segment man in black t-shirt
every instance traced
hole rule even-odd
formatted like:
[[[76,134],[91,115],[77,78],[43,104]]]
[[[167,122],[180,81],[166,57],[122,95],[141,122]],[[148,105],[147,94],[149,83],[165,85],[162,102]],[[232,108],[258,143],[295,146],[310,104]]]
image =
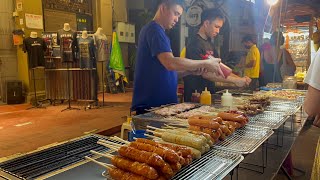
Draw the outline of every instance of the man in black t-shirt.
[[[212,43],[211,39],[218,35],[220,29],[223,25],[225,19],[222,13],[217,9],[207,9],[202,12],[201,17],[201,21],[200,28],[198,32],[189,42],[186,48],[186,58],[193,59],[207,59],[210,55],[216,58],[220,58]],[[250,83],[251,79],[246,77],[242,78],[232,74],[226,78],[220,76],[213,73],[208,72],[198,76],[194,75],[189,75],[183,78],[184,80],[184,98],[185,102],[191,101],[191,97],[192,93],[196,90],[200,93],[207,87],[210,92],[214,94],[214,81],[227,82],[231,82],[235,84],[240,87],[242,87]]]

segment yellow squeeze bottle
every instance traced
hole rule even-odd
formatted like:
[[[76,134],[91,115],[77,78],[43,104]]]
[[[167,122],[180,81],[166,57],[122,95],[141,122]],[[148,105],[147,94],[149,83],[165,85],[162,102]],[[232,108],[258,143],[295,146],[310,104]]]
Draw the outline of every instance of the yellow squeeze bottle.
[[[205,87],[205,91],[202,91],[200,98],[200,104],[207,105],[211,105],[211,96],[210,91],[207,90],[207,87]]]

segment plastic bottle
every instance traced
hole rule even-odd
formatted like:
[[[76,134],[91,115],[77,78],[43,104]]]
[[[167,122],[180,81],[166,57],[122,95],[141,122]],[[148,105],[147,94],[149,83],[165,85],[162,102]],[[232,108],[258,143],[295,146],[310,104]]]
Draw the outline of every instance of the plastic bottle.
[[[221,97],[221,105],[224,106],[232,106],[233,102],[233,98],[232,94],[228,92],[228,91],[227,89],[225,94],[224,92],[223,95]]]
[[[193,92],[191,98],[191,102],[198,103],[200,103],[200,93],[196,92],[198,91],[196,89],[194,93]]]
[[[207,87],[205,87],[205,91],[202,91],[200,98],[200,103],[204,105],[211,105],[211,96],[210,91],[207,90]]]

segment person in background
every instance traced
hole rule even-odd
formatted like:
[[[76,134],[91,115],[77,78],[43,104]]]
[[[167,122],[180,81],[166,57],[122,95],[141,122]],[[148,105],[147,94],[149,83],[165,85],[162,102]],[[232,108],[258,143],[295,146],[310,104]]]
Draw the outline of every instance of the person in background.
[[[315,117],[313,124],[314,125],[318,127],[320,127],[320,78],[319,74],[320,70],[320,50],[319,48],[308,70],[308,72],[304,81],[306,83],[309,85],[306,97],[304,103],[304,108],[306,113],[311,117]]]
[[[261,69],[261,74],[263,80],[263,84],[260,86],[264,86],[270,83],[281,83],[285,77],[286,76],[293,76],[295,72],[296,68],[290,53],[289,53],[287,49],[283,47],[285,40],[284,36],[279,32],[275,32],[271,35],[270,42],[271,43],[266,43],[261,46],[261,64],[262,62]]]
[[[174,57],[172,51],[169,38],[164,31],[173,28],[178,23],[179,19],[183,12],[183,0],[161,0],[153,20],[144,26],[140,32],[138,43],[137,55],[134,78],[134,84],[132,104],[131,110],[136,112],[136,114],[141,114],[146,112],[145,110],[150,108],[172,103],[177,103],[177,84],[178,82],[177,75],[179,71],[183,76],[191,73],[200,74],[203,72],[214,72],[218,74],[223,74],[219,64],[221,60],[217,58],[209,57],[205,60],[200,61],[196,61],[184,58]]]
[[[246,59],[244,67],[244,75],[248,77],[252,80],[249,86],[251,90],[255,90],[259,87],[259,83],[260,63],[260,54],[259,50],[256,45],[252,37],[253,36],[247,35],[243,37],[242,42],[243,46],[247,49],[249,49],[249,51],[246,57]]]
[[[210,55],[214,57],[219,58],[218,52],[215,49],[212,43],[212,39],[219,34],[219,32],[225,21],[224,17],[220,10],[212,8],[203,11],[201,15],[201,22],[199,30],[196,35],[193,35],[186,48],[186,58],[202,60],[200,59],[206,59]],[[227,82],[235,83],[234,84],[239,87],[242,87],[250,83],[250,78],[246,77],[242,78],[233,74],[225,78],[220,77],[214,74],[208,73],[202,76],[200,75],[188,75],[183,78],[184,82],[184,102],[190,102],[192,94],[196,89],[198,92],[202,92],[206,86],[210,92],[214,94],[214,81]]]

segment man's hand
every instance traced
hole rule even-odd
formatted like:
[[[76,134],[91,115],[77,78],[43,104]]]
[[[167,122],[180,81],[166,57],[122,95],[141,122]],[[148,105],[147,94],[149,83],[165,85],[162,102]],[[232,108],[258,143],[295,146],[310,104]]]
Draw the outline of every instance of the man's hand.
[[[252,81],[251,78],[250,78],[246,76],[244,77],[246,80],[246,85],[249,85],[251,82]]]
[[[211,56],[209,56],[208,60],[205,60],[206,64],[206,69],[210,72],[216,73],[216,74],[221,76],[224,77],[224,76],[219,64],[221,61],[221,59],[219,58],[215,58]]]
[[[200,68],[195,71],[191,72],[192,75],[194,75],[198,76],[203,75],[203,74],[208,72],[209,71],[205,68]]]

